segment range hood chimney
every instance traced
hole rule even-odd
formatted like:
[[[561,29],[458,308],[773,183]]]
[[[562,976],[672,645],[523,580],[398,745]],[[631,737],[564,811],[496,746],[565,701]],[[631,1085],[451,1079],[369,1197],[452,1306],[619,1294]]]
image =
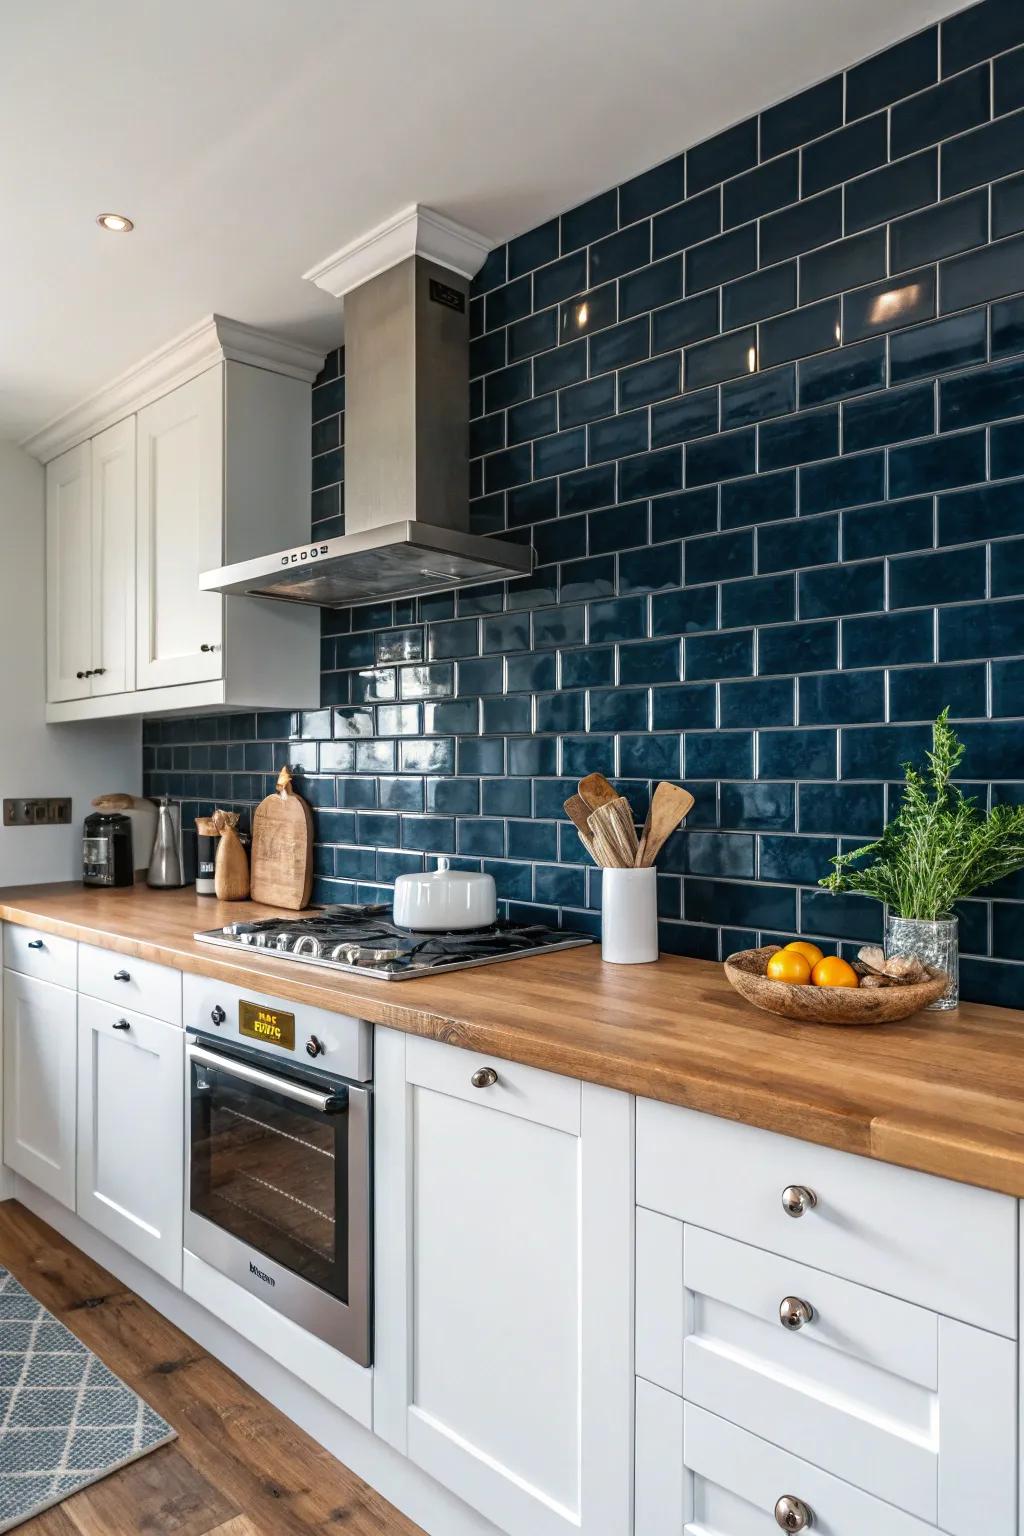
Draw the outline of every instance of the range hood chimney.
[[[468,286],[488,249],[481,237],[416,205],[330,258],[305,276],[344,301],[346,364],[345,453],[345,534],[204,573],[200,588],[339,608],[377,598],[402,598],[528,574],[534,561],[531,547],[469,533],[468,432]]]

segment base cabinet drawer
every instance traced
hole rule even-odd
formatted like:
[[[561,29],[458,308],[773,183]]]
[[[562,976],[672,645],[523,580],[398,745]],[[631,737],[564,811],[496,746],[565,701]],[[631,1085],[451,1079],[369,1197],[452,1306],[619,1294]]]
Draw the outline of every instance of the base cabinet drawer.
[[[1014,1342],[791,1260],[642,1209],[637,1222],[637,1372],[695,1406],[770,1443],[785,1447],[810,1464],[954,1536],[1014,1536],[1017,1349]]]
[[[12,923],[3,925],[3,963],[5,968],[61,986],[72,989],[76,988],[78,945],[76,941]]]
[[[646,1383],[638,1381],[637,1418],[635,1536],[767,1536],[780,1530],[809,1531],[814,1536],[935,1536],[935,1527],[867,1494],[791,1453]],[[972,1536],[989,1536],[990,1528],[980,1513]]]
[[[82,944],[79,950],[79,991],[83,994],[109,1003],[119,1008],[133,1010],[178,1026],[182,1024],[182,974],[175,969],[101,948]]]
[[[179,1027],[84,996],[79,999],[78,1060],[77,1211],[83,1219],[175,1285],[182,1284],[183,1171],[184,1167],[184,1034]]]
[[[76,1029],[77,995],[71,990],[7,969],[3,976],[3,1039],[4,1163],[72,1211],[75,1207],[76,1075]]]
[[[762,1248],[976,1326],[1016,1339],[1016,1199],[674,1106],[639,1099],[637,1106],[637,1204]],[[786,1190],[793,1192],[788,1215],[781,1198]]]

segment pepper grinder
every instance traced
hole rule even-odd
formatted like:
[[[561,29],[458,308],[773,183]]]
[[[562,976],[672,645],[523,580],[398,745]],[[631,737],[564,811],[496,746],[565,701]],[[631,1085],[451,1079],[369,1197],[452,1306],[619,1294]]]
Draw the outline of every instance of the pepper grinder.
[[[182,865],[180,829],[180,806],[171,802],[168,795],[164,795],[159,803],[157,829],[147,879],[149,886],[159,888],[178,888],[184,884]]]

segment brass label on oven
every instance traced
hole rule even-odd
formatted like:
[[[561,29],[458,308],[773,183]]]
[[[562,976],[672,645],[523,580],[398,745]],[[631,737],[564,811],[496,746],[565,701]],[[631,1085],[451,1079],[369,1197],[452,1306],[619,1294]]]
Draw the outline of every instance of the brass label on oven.
[[[250,1038],[275,1044],[289,1050],[295,1050],[295,1014],[288,1012],[264,1007],[242,1000],[239,1004],[239,1033]]]

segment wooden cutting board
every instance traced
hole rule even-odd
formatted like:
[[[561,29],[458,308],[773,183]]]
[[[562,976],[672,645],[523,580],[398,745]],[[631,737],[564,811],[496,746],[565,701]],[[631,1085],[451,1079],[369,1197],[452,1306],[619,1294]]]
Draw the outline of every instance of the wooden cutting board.
[[[303,909],[309,904],[313,874],[313,831],[311,810],[306,802],[294,791],[291,774],[287,766],[280,770],[276,792],[263,800],[254,813],[252,829],[251,866],[251,899],[257,902],[294,910]]]

